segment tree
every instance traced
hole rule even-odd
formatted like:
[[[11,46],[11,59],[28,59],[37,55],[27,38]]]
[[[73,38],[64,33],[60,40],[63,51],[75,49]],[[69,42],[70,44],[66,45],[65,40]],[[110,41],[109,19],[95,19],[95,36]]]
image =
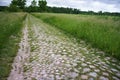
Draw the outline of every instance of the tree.
[[[30,3],[32,4],[29,6],[29,12],[37,12],[37,7],[36,3],[38,3],[34,0]]]
[[[12,11],[18,11],[18,9],[20,9],[23,10],[25,8],[26,0],[12,0],[10,5],[10,11],[12,10]],[[13,10],[12,9],[13,9]]]
[[[46,10],[47,6],[46,8],[47,4],[46,0],[39,0],[38,3],[39,7],[41,11],[46,11]]]
[[[24,9],[26,4],[26,0],[17,0],[17,5],[20,9]]]
[[[34,0],[31,2],[31,6],[34,7],[38,6],[35,4],[38,3]]]

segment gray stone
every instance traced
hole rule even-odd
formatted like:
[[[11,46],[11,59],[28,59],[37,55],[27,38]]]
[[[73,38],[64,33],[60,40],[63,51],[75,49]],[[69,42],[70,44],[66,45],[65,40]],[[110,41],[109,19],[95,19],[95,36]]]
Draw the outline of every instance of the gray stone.
[[[75,68],[74,71],[78,73],[79,73],[79,70]]]
[[[91,68],[95,68],[96,67],[92,65],[88,66]]]
[[[100,70],[98,69],[93,70],[96,72],[100,72]]]
[[[82,80],[85,79],[87,80],[88,78],[88,76],[86,75],[81,75],[81,78]]]
[[[70,64],[66,64],[67,67],[71,67],[71,65]]]
[[[105,72],[103,72],[104,77],[105,76],[109,76],[109,74]]]
[[[58,75],[56,75],[56,80],[61,80],[63,78]]]
[[[120,79],[114,76],[113,77],[112,76],[113,80],[120,80]]]
[[[80,65],[84,67],[88,65],[84,63],[82,63],[82,64]]]
[[[83,71],[83,73],[89,72],[90,70],[90,68],[84,68]]]
[[[65,55],[69,53],[66,52],[61,53]]]
[[[71,72],[70,74],[69,72],[69,76],[72,78],[76,78],[78,75],[79,74],[75,72]]]
[[[120,73],[115,74],[119,77],[120,77]]]
[[[93,77],[97,77],[97,73],[95,72],[90,72],[89,75]]]
[[[110,69],[114,72],[117,72],[117,70],[115,69]]]
[[[101,75],[100,80],[109,80],[109,79],[103,76],[102,77]]]
[[[92,64],[90,62],[86,62],[88,64]]]
[[[117,62],[117,60],[113,59],[112,62]]]
[[[87,80],[96,80],[94,78],[90,78]]]
[[[72,64],[74,67],[77,66],[77,63],[72,63]]]
[[[84,61],[84,58],[81,58],[81,61]]]

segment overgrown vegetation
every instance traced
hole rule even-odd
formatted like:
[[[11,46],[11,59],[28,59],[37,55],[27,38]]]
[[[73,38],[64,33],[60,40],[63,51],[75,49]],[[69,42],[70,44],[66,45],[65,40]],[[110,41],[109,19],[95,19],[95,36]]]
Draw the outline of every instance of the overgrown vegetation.
[[[6,80],[6,79],[10,72],[12,65],[14,57],[15,57],[18,50],[18,44],[20,40],[21,33],[20,32],[22,28],[23,21],[25,18],[25,13],[0,13],[0,80]]]
[[[55,26],[56,27],[65,31],[66,32],[71,34],[76,37],[76,38],[85,40],[87,42],[91,43],[93,47],[98,48],[99,48],[99,49],[104,51],[110,55],[111,55],[119,59],[120,59],[120,29],[120,17],[110,16],[98,16],[92,15],[94,16],[88,15],[78,15],[58,14],[46,13],[40,14],[34,13],[33,15],[37,17],[38,18],[42,19],[43,21]]]

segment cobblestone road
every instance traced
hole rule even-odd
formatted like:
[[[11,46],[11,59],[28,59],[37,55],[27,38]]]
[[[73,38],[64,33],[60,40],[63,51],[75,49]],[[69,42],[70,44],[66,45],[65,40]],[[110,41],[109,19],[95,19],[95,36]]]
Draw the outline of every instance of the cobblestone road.
[[[113,58],[104,56],[105,53],[96,49],[92,48],[83,41],[81,41],[78,43],[76,39],[71,37],[69,37],[66,35],[61,31],[44,23],[36,18],[30,15],[28,15],[25,28],[23,31],[23,35],[24,35],[20,44],[24,44],[20,47],[20,49],[13,64],[13,68],[14,67],[8,79],[9,80],[120,80],[120,62],[117,60]],[[19,67],[14,65],[15,64],[20,65]],[[29,46],[26,46],[26,42],[27,44]],[[19,52],[22,51],[21,53]]]

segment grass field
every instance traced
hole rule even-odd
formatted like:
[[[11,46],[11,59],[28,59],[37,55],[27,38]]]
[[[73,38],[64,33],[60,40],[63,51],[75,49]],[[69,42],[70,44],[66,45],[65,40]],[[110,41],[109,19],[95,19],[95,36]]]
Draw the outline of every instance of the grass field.
[[[79,15],[65,14],[61,14],[45,13],[40,13],[42,14],[36,13],[31,14],[35,16],[36,16],[36,17],[41,19],[45,22],[50,24],[58,28],[63,30],[64,31],[73,35],[74,36],[78,39],[82,39],[89,43],[95,48],[97,48],[109,54],[107,55],[113,56],[119,59],[120,59],[120,29],[120,17],[108,16],[103,16],[87,15]]]
[[[11,69],[11,65],[13,62],[13,60],[16,55],[18,47],[18,43],[20,40],[21,32],[20,32],[22,28],[23,22],[23,21],[25,18],[25,13],[5,13],[1,12],[0,15],[0,80],[6,80],[7,76],[8,76]]]

